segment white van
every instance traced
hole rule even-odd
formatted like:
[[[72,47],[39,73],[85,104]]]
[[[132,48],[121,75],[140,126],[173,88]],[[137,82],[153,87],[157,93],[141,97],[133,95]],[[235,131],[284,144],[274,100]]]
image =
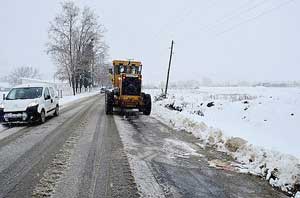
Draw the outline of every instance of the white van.
[[[25,85],[20,85],[11,89],[7,95],[3,99],[3,101],[0,105],[0,122],[7,123],[28,123],[37,122],[44,123],[48,116],[59,116],[59,99],[54,88],[48,85],[42,84],[27,84]]]

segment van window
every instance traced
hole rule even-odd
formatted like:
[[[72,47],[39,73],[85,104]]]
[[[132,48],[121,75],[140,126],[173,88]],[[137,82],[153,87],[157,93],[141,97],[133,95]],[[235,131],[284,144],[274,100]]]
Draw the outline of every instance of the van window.
[[[48,88],[45,88],[44,97],[45,99],[50,96],[50,94]]]
[[[49,87],[50,93],[52,97],[55,97],[55,92],[53,88],[51,87]]]
[[[42,96],[42,92],[43,88],[41,87],[25,87],[23,88],[13,88],[8,94],[6,98],[8,100],[28,99],[32,99],[39,98]]]

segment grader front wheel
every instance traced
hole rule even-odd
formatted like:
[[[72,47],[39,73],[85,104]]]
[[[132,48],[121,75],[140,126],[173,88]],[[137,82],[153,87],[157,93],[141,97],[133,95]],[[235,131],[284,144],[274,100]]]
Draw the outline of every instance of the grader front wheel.
[[[144,106],[143,110],[143,114],[146,115],[150,115],[152,106],[151,99],[151,95],[149,94],[145,94],[143,97]]]

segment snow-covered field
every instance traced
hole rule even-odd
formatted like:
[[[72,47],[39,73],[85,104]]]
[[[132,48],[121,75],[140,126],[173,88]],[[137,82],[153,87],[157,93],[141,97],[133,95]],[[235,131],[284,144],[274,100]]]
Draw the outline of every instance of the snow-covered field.
[[[283,191],[289,191],[294,188],[300,188],[300,135],[299,131],[300,121],[300,88],[277,88],[255,87],[203,87],[203,88],[188,90],[170,90],[167,99],[154,102],[152,115],[175,128],[184,130],[192,133],[202,141],[202,144],[207,144],[214,145],[218,149],[226,152],[242,163],[241,171],[260,175],[269,180],[270,184],[280,187]],[[161,90],[147,90],[145,91],[151,93],[153,98],[160,94]]]

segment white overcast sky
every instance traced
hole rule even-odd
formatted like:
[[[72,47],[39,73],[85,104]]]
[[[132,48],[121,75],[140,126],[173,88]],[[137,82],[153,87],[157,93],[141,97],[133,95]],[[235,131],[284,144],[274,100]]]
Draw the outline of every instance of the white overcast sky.
[[[144,68],[144,79],[148,82],[158,82],[165,78],[169,54],[170,39],[175,39],[174,57],[171,72],[171,81],[195,79],[200,79],[205,76],[217,81],[238,80],[256,81],[261,80],[300,80],[300,0],[221,0],[153,0],[149,1],[139,0],[129,0],[123,1],[111,0],[107,1],[99,0],[79,0],[75,2],[80,6],[90,6],[100,18],[100,22],[104,24],[107,30],[105,37],[109,47],[110,59],[134,58],[143,62]],[[55,66],[45,52],[45,44],[47,40],[47,31],[49,23],[60,10],[60,1],[56,0],[6,0],[0,0],[0,77],[11,71],[14,67],[28,65],[39,68],[43,74],[44,78],[51,79],[55,70]]]

